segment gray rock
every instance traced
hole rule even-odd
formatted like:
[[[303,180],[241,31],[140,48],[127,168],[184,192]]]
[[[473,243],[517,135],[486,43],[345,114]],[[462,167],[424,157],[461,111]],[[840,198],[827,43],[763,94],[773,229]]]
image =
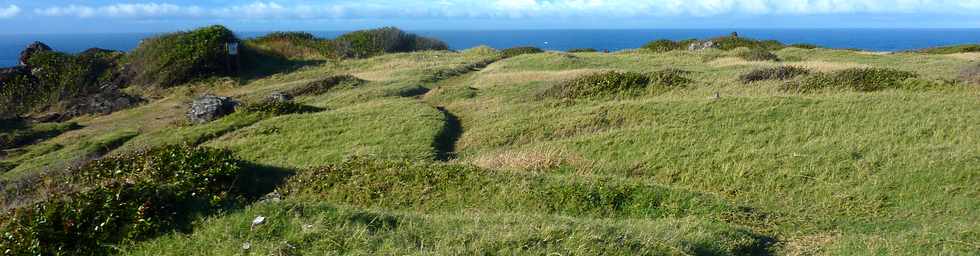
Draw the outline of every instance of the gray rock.
[[[194,100],[187,114],[188,120],[193,123],[198,124],[206,123],[217,119],[227,115],[233,113],[238,104],[238,102],[228,97],[223,97],[211,95],[206,95]]]
[[[37,53],[51,51],[52,49],[44,43],[38,42],[36,41],[27,46],[27,48],[23,50],[20,54],[19,59],[19,65],[24,66],[28,66],[28,63],[27,63],[31,56]]]
[[[710,41],[697,41],[690,44],[688,48],[689,51],[699,51],[707,49],[715,48],[716,46],[714,42],[709,40]]]
[[[281,92],[272,92],[274,93],[270,94],[267,100],[273,102],[289,102],[293,100],[293,97],[285,93]]]

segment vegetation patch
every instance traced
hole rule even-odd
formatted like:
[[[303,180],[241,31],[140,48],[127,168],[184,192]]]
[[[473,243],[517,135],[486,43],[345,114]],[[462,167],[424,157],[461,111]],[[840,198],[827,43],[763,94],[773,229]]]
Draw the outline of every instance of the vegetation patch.
[[[338,58],[335,45],[329,40],[317,38],[312,34],[305,32],[273,32],[264,36],[252,39],[246,41],[246,44],[252,47],[268,50],[278,55],[289,59],[298,60],[312,60],[333,59]]]
[[[749,61],[779,61],[779,57],[770,51],[763,48],[751,48],[744,51],[741,51],[736,54],[736,56],[742,59]]]
[[[980,44],[967,44],[963,45],[958,45],[938,47],[923,49],[915,51],[919,53],[932,54],[950,54],[961,53],[980,52]]]
[[[585,53],[598,52],[598,50],[593,48],[574,48],[576,49],[571,49],[566,52],[573,53]]]
[[[719,50],[732,50],[740,48],[775,50],[785,48],[785,45],[778,41],[774,40],[759,40],[736,36],[727,36],[711,39],[711,40]]]
[[[959,78],[960,80],[976,84],[980,84],[980,64],[976,64],[978,65],[973,65],[966,68],[960,71]]]
[[[0,125],[0,150],[15,148],[36,143],[38,141],[53,137],[70,130],[81,128],[77,123],[49,123],[31,124],[26,121],[19,120],[13,121],[3,121]]]
[[[51,51],[43,51],[32,54],[26,62],[31,69],[12,74],[0,83],[0,117],[18,116],[44,110],[61,102],[102,92],[107,85],[122,86],[119,81],[118,62],[124,54],[119,52],[90,50],[77,55]]]
[[[591,98],[617,95],[634,96],[644,92],[652,80],[649,76],[640,73],[630,72],[608,71],[584,75],[555,85],[543,92],[542,96],[566,99]]]
[[[647,49],[659,53],[667,52],[677,50],[682,50],[686,48],[692,43],[697,41],[692,39],[681,41],[676,41],[664,39],[660,39],[648,43],[641,47],[644,49]]]
[[[749,83],[768,80],[787,80],[795,78],[802,75],[808,75],[811,71],[807,68],[795,66],[781,66],[777,67],[757,69],[749,72],[740,76],[739,79],[742,83]]]
[[[218,75],[229,74],[230,58],[226,44],[238,41],[235,36],[230,30],[222,26],[216,25],[185,32],[180,32],[168,34],[146,39],[128,56],[128,63],[127,70],[131,72],[133,82],[140,85],[160,87],[171,87],[195,80]]]
[[[258,113],[269,114],[274,116],[290,114],[310,113],[322,111],[323,109],[318,108],[301,104],[291,101],[270,100],[266,100],[261,102],[252,104],[246,104],[240,111],[248,113]]]
[[[863,92],[877,91],[885,89],[900,88],[904,86],[907,80],[918,77],[915,73],[883,68],[854,68],[828,73],[823,73],[809,76],[801,81],[788,83],[784,85],[782,89],[786,91],[805,93],[826,89],[846,89]]]
[[[8,210],[0,221],[0,247],[5,249],[5,254],[18,255],[102,255],[115,252],[114,245],[143,240],[173,230],[186,228],[192,216],[244,200],[243,194],[236,183],[240,170],[239,165],[230,152],[222,150],[167,146],[126,155],[110,157],[85,164],[78,169],[70,172],[78,175],[66,176],[67,182],[80,186],[63,191],[47,200],[24,207]]]
[[[802,49],[816,49],[821,47],[819,46],[814,44],[798,43],[797,44],[793,44],[786,46],[789,47],[790,47]]]
[[[512,48],[504,49],[501,53],[502,58],[510,58],[526,54],[535,54],[545,52],[541,49],[536,47],[516,47]]]
[[[357,86],[366,82],[365,81],[352,75],[337,75],[316,80],[305,84],[301,86],[289,89],[286,94],[296,97],[308,95],[318,95],[323,94],[336,87],[345,86]]]
[[[397,28],[391,27],[385,27],[385,28],[357,31],[345,34],[338,37],[333,41],[338,55],[343,57],[354,58],[368,58],[386,53],[407,52],[431,50],[448,50],[448,45],[440,40],[419,36],[415,34],[407,33]]]
[[[649,74],[651,85],[669,89],[674,88],[683,87],[694,81],[686,76],[691,72],[677,69],[666,69],[664,70],[656,71]]]

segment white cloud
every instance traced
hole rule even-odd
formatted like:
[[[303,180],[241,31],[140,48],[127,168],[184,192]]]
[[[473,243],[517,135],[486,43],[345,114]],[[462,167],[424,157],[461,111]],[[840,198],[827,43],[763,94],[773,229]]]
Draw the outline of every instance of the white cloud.
[[[0,7],[0,18],[11,18],[17,16],[21,11],[20,7],[16,5],[10,5],[6,8]]]
[[[46,16],[73,16],[81,18],[102,17],[117,17],[132,18],[155,17],[180,16],[196,16],[204,14],[204,9],[197,6],[180,6],[172,4],[144,3],[146,4],[117,4],[101,6],[70,5],[62,7],[51,7],[34,10],[35,14]]]
[[[491,0],[409,0],[401,1],[367,0],[346,0],[324,3],[296,0],[269,0],[241,4],[203,7],[195,6],[185,6],[163,3],[118,4],[99,6],[73,5],[35,9],[36,15],[51,16],[147,18],[158,17],[192,17],[234,19],[329,19],[386,18],[505,17],[514,18],[537,17],[576,17],[581,16],[614,17],[714,16],[719,15],[804,15],[869,13],[874,14],[924,13],[931,14],[969,14],[980,12],[980,0],[746,0]],[[18,14],[20,10],[15,5],[4,9],[0,9],[0,17]]]

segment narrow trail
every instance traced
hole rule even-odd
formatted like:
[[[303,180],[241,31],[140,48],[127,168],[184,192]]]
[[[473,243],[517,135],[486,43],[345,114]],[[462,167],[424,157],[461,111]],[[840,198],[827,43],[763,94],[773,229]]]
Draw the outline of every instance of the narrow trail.
[[[419,99],[440,112],[444,115],[445,123],[433,142],[432,146],[435,150],[435,160],[445,162],[453,160],[457,158],[456,146],[459,140],[462,136],[465,130],[459,117],[445,107],[426,100],[423,95],[419,95]],[[482,70],[493,63],[506,59],[507,58],[494,58],[478,62],[464,65],[450,69],[438,71],[423,81],[435,85],[441,82]],[[429,90],[426,90],[424,94],[434,91],[435,87]]]

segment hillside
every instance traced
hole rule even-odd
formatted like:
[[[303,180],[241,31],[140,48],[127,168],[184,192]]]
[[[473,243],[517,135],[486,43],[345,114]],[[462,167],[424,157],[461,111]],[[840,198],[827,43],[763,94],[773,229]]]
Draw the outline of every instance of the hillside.
[[[304,51],[288,58],[290,67],[244,79],[220,76],[163,88],[127,91],[148,98],[142,105],[104,115],[85,115],[60,123],[4,126],[7,131],[34,134],[31,140],[6,150],[0,160],[4,209],[17,209],[61,198],[105,181],[87,177],[84,184],[59,185],[58,176],[78,170],[105,170],[108,177],[135,168],[122,184],[153,183],[152,166],[166,160],[145,160],[145,167],[86,163],[94,159],[157,159],[143,149],[172,145],[192,152],[174,164],[195,174],[200,169],[231,180],[227,190],[205,189],[216,209],[190,211],[175,227],[153,226],[158,232],[95,245],[124,255],[523,254],[598,255],[966,255],[980,252],[980,90],[969,70],[980,62],[978,53],[876,53],[808,47],[756,47],[735,42],[729,51],[713,48],[690,51],[685,47],[647,48],[615,52],[539,52],[528,49],[402,52],[343,59]],[[250,107],[208,123],[191,124],[185,118],[190,102],[204,94],[232,97]],[[272,92],[289,92],[294,98],[288,106],[262,105]],[[183,186],[177,174],[171,181],[154,192]],[[255,49],[282,52],[284,40]],[[241,200],[225,196],[242,187]],[[28,226],[0,221],[0,228]],[[231,165],[243,174],[225,176]],[[197,153],[201,148],[230,153]]]

